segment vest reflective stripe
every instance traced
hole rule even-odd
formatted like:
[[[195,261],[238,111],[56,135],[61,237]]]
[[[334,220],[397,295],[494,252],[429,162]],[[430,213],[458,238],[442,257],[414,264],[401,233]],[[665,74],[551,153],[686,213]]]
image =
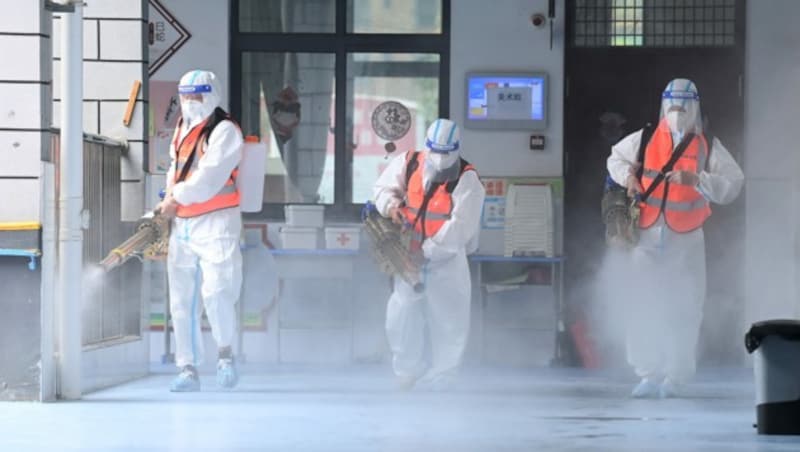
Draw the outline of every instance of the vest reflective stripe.
[[[215,211],[238,206],[240,202],[240,196],[235,184],[235,180],[239,171],[235,169],[222,188],[211,198],[205,202],[186,205],[178,205],[177,216],[184,218],[194,217]],[[205,121],[193,128],[175,149],[177,162],[175,176],[175,183],[180,176],[190,155],[196,145],[197,149],[191,166],[187,172],[186,179],[190,178],[193,172],[198,166],[205,153],[205,146],[206,136],[200,132],[207,122]]]
[[[654,206],[652,207],[660,208],[662,203],[662,199],[657,199],[653,196],[650,196],[643,202],[647,205]]]
[[[684,211],[684,212],[702,208],[708,203],[705,199],[699,199],[692,202],[683,202],[667,201],[665,204],[665,209],[680,211]],[[648,205],[660,209],[662,203],[662,199],[651,196],[644,202]]]
[[[447,220],[451,218],[451,214],[441,214],[430,212],[426,213],[426,218],[431,219],[440,219]],[[409,206],[408,211],[416,216],[417,212],[418,214],[418,209],[410,207]]]
[[[424,239],[434,236],[450,218],[453,208],[452,196],[447,191],[445,183],[439,184],[429,201],[424,216],[420,215],[419,220],[415,223],[424,200],[425,192],[423,181],[423,169],[425,165],[425,152],[416,153],[418,165],[409,178],[406,196],[406,207],[402,208],[408,223],[414,225],[414,234],[411,248],[419,247]],[[411,150],[406,157],[406,167],[415,153]],[[471,165],[467,165],[462,173],[474,169]]]
[[[665,205],[665,209],[675,211],[679,211],[688,212],[705,209],[708,205],[708,201],[703,198],[690,202],[680,202],[668,201]]]
[[[708,202],[695,187],[671,183],[663,180],[655,189],[647,200],[640,204],[641,209],[639,227],[644,228],[652,227],[663,212],[666,224],[677,232],[689,232],[702,226],[711,213]],[[644,168],[641,182],[645,190],[652,184],[662,168],[669,160],[674,149],[671,133],[664,119],[659,124],[646,148],[644,160]],[[702,135],[695,136],[685,151],[677,161],[673,169],[699,173],[705,166],[708,154],[705,139]]]

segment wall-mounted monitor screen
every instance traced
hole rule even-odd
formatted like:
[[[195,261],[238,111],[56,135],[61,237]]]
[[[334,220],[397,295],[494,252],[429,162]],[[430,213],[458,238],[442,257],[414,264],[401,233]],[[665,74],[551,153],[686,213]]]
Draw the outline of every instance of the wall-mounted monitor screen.
[[[546,128],[547,114],[547,77],[545,73],[509,73],[473,72],[466,75],[467,98],[465,128],[539,130]]]

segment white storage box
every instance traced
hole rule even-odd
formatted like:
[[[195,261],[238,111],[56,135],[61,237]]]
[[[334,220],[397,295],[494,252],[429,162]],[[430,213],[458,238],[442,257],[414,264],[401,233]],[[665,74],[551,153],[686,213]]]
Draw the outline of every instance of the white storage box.
[[[324,225],[324,206],[318,205],[287,205],[285,208],[285,212],[286,224],[289,226],[322,228]]]
[[[283,249],[317,249],[318,241],[318,229],[310,227],[282,226],[280,230],[281,244]]]
[[[359,250],[360,227],[325,227],[325,241],[327,249],[354,250]]]

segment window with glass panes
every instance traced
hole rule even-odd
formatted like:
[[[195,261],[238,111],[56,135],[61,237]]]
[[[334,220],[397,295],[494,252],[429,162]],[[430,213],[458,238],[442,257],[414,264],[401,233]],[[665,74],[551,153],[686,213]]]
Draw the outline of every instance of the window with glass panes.
[[[737,0],[571,0],[566,6],[572,10],[572,45],[576,47],[669,47],[673,48],[694,47],[729,47],[735,45],[737,10]]]
[[[264,174],[264,208],[260,215],[269,218],[281,218],[284,204],[320,204],[326,206],[326,218],[356,220],[362,204],[370,198],[374,182],[392,158],[406,150],[423,148],[425,129],[436,117],[448,117],[450,0],[406,1],[402,0],[234,0],[232,4],[231,43],[231,107],[245,134],[259,136],[268,148]],[[412,124],[406,135],[394,142],[397,151],[387,154],[385,141],[372,130],[371,117],[377,106],[386,101],[400,102],[410,111]]]

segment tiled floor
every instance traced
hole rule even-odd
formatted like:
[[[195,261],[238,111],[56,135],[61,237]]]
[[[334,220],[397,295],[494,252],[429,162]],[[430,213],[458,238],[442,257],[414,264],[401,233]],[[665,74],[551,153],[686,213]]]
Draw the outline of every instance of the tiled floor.
[[[466,372],[448,393],[417,392],[403,393],[395,391],[387,369],[379,367],[334,369],[283,368],[277,369],[247,369],[240,386],[233,393],[216,390],[212,376],[203,377],[204,392],[189,394],[171,394],[166,389],[173,375],[161,374],[86,396],[78,402],[0,404],[0,451],[262,451],[549,451],[800,451],[800,437],[766,437],[755,434],[752,377],[747,370],[705,370],[688,390],[687,398],[671,400],[632,400],[627,397],[633,381],[627,377],[565,369],[549,369],[521,372],[474,369]]]

